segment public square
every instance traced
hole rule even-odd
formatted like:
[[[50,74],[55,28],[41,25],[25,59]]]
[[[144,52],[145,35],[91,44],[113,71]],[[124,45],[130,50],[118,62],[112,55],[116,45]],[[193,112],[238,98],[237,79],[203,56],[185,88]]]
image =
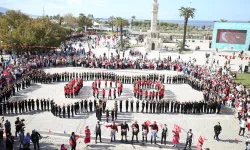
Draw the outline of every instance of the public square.
[[[250,143],[250,105],[249,84],[236,82],[238,75],[249,72],[250,24],[245,22],[234,22],[224,23],[228,20],[211,21],[204,25],[205,21],[198,23],[194,20],[196,13],[192,0],[180,2],[181,6],[166,9],[166,4],[160,5],[164,8],[159,10],[159,4],[164,1],[153,0],[145,6],[144,1],[133,5],[126,1],[130,5],[114,2],[101,2],[103,6],[99,6],[99,1],[90,1],[86,4],[78,0],[57,1],[53,2],[42,1],[27,4],[27,0],[22,5],[31,7],[38,12],[35,3],[43,7],[43,15],[35,17],[27,13],[9,10],[0,13],[0,50],[1,54],[0,77],[0,112],[1,116],[0,129],[0,150],[28,150],[32,149],[51,150],[83,150],[87,149],[106,150],[187,150],[244,150]],[[161,20],[162,16],[176,16],[178,10],[178,17],[182,18],[181,23],[175,23]],[[137,19],[135,9],[151,20],[143,20]],[[108,12],[109,18],[98,18],[92,14],[85,13],[101,12],[102,17]],[[50,9],[49,13],[58,10],[58,15],[51,16],[45,13],[44,5]],[[118,16],[121,12],[131,15],[131,19],[126,19]],[[202,19],[215,18],[206,16],[215,12],[213,10],[208,13],[204,11]],[[225,17],[220,8],[217,15],[221,17]],[[60,17],[60,13],[73,12]],[[161,139],[167,134],[166,143]],[[95,138],[101,135],[102,142]],[[138,140],[132,137],[138,134]],[[211,7],[205,6],[201,11]],[[156,137],[155,143],[150,139]],[[124,140],[122,134],[128,137]],[[146,142],[143,141],[146,134]],[[197,23],[191,25],[192,21]]]
[[[245,138],[238,136],[239,125],[233,110],[228,108],[222,108],[221,114],[173,114],[169,113],[165,114],[153,114],[129,112],[127,113],[124,112],[125,108],[123,106],[123,113],[118,112],[118,117],[116,121],[118,124],[125,120],[130,126],[136,119],[140,125],[147,120],[155,121],[159,124],[167,124],[169,131],[167,138],[167,145],[163,145],[159,144],[160,136],[160,131],[157,145],[147,143],[145,145],[134,143],[123,144],[119,142],[120,138],[120,132],[118,132],[117,141],[116,143],[110,143],[110,130],[103,126],[107,124],[105,121],[105,113],[102,117],[102,133],[103,143],[94,144],[94,130],[97,120],[95,116],[95,112],[89,113],[81,113],[72,118],[62,118],[56,117],[50,112],[33,111],[18,116],[25,119],[26,131],[37,130],[42,136],[41,145],[42,145],[41,149],[57,149],[62,143],[69,147],[68,141],[71,132],[81,135],[80,139],[78,140],[77,149],[174,149],[172,146],[172,135],[171,131],[175,123],[185,130],[193,129],[194,137],[192,146],[194,150],[199,136],[205,137],[204,148],[208,147],[211,149],[229,150],[230,149],[243,149],[244,147]],[[91,89],[92,81],[83,81],[83,88],[80,90],[79,95],[72,99],[66,98],[64,96],[64,87],[67,82],[63,82],[48,84],[38,84],[32,83],[31,87],[22,91],[17,93],[16,96],[11,98],[15,100],[20,99],[38,98],[53,99],[55,103],[62,106],[63,105],[71,104],[83,99],[94,100]],[[53,68],[45,69],[45,72],[50,73],[76,72],[80,73],[85,72],[113,72],[119,75],[144,75],[154,73],[172,76],[183,73],[172,71],[144,70],[117,70],[90,68],[74,67],[60,67],[58,68]],[[192,89],[188,84],[164,84],[166,88],[164,98],[171,100],[176,100],[181,102],[190,101],[198,101],[203,100],[203,93]],[[170,55],[175,59],[180,55],[181,59],[187,62],[190,58],[196,58],[198,64],[202,65],[205,64],[205,52],[199,51],[192,54],[163,53],[165,54],[160,56],[162,57]],[[125,90],[118,99],[118,104],[120,100],[133,99],[133,84],[125,84],[123,88]],[[86,147],[83,141],[85,126],[89,126],[92,134],[91,136],[92,140],[89,147]],[[213,128],[219,121],[222,127],[222,131],[219,142],[213,139],[214,133]],[[108,53],[108,49],[101,47],[93,50],[97,56],[102,53]],[[181,133],[180,147],[183,147],[185,143],[186,134],[183,130]],[[114,109],[114,100],[107,100],[107,109]],[[158,59],[158,52],[153,52],[148,54],[152,58]],[[17,116],[11,116],[6,116],[5,119],[14,122]],[[241,61],[237,59],[232,61],[237,66]],[[214,58],[219,58],[221,64],[223,64],[223,60],[215,54]],[[131,131],[128,134],[128,140],[131,140]],[[139,142],[141,139],[141,134],[139,134]],[[239,68],[235,67],[236,71]]]

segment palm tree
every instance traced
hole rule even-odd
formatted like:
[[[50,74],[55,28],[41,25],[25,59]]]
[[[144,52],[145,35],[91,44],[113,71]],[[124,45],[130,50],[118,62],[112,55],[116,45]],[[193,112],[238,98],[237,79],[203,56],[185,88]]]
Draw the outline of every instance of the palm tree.
[[[226,22],[228,21],[224,19],[220,19],[220,22]]]
[[[183,47],[183,41],[179,40],[181,41],[177,41],[176,45],[177,49],[181,50]],[[185,44],[184,47],[189,47],[189,46]]]
[[[123,45],[125,45],[121,42],[123,42],[123,27],[127,25],[128,25],[128,20],[126,20],[120,17],[117,17],[115,21],[115,26],[116,24],[117,28],[120,27],[120,34],[121,38],[120,36],[121,45],[120,43],[121,47],[121,51],[123,49]],[[120,54],[120,49],[119,52]]]
[[[182,7],[179,9],[180,13],[180,17],[184,17],[184,29],[183,42],[181,50],[184,50],[185,48],[186,36],[187,28],[188,20],[189,18],[193,18],[195,17],[195,13],[196,9],[194,8],[186,7],[188,8]]]
[[[131,28],[133,25],[134,21],[136,18],[137,17],[133,16],[131,18]]]
[[[115,21],[115,17],[114,16],[110,16],[108,20],[109,24],[111,25],[112,31],[113,33],[113,29]]]

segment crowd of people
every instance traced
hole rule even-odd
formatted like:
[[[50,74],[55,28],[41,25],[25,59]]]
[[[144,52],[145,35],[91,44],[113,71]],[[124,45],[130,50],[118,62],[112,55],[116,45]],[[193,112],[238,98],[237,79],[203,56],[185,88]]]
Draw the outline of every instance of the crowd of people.
[[[102,91],[102,99],[103,99],[107,98],[108,100],[112,99],[112,94],[113,96],[113,99],[115,99],[120,96],[121,96],[122,92],[123,86],[122,82],[118,80],[115,80],[114,83],[115,84],[113,87],[113,81],[111,80],[109,81],[109,85],[108,87],[108,83],[107,79],[104,80],[104,84],[105,86],[101,88],[101,87],[101,83],[102,83],[100,79],[96,80],[92,83],[92,89],[93,97],[97,98],[97,99],[101,98],[101,97],[99,97],[100,88],[101,90],[102,88],[101,93]],[[108,91],[108,95],[106,97],[106,91]],[[113,90],[113,94],[112,93]]]
[[[8,64],[2,67],[9,71],[13,76],[13,80],[6,80],[1,77],[0,84],[0,114],[22,113],[34,110],[36,105],[36,110],[45,109],[50,109],[55,116],[66,117],[66,110],[70,119],[70,111],[73,116],[82,111],[92,111],[96,110],[97,118],[100,121],[100,116],[105,112],[107,117],[106,101],[100,100],[98,103],[96,99],[93,101],[83,100],[74,104],[63,106],[59,106],[52,101],[48,104],[46,100],[36,100],[31,99],[27,100],[10,101],[10,97],[15,95],[18,91],[28,87],[33,83],[42,83],[46,84],[54,82],[68,82],[73,78],[80,78],[87,81],[100,80],[107,80],[113,82],[120,82],[121,84],[133,84],[142,80],[151,81],[155,84],[157,82],[172,84],[182,84],[186,83],[196,90],[202,91],[205,99],[198,102],[191,101],[189,102],[168,101],[163,98],[155,100],[151,97],[151,101],[147,98],[142,101],[136,100],[136,112],[139,112],[139,105],[143,106],[141,112],[146,112],[159,113],[172,112],[188,114],[189,113],[220,113],[221,106],[225,105],[236,108],[241,127],[239,134],[243,131],[243,136],[247,124],[250,129],[249,113],[249,106],[250,97],[248,89],[243,85],[233,81],[229,74],[223,73],[222,68],[214,69],[215,61],[209,66],[200,66],[196,65],[190,61],[186,62],[182,61],[179,56],[176,60],[172,60],[171,56],[163,60],[150,60],[145,56],[143,60],[139,59],[135,60],[127,58],[121,58],[119,55],[113,56],[109,59],[105,55],[97,57],[92,53],[80,58],[84,51],[83,51],[72,51],[69,53],[65,52],[40,55],[23,55],[18,61],[14,60],[14,65]],[[69,72],[48,74],[38,68],[65,66],[69,65],[90,68],[123,69],[146,69],[169,70],[183,72],[184,75],[171,76],[154,74],[136,76],[120,75],[110,72],[98,72],[67,73]],[[126,112],[128,112],[130,102],[130,108],[134,113],[134,100],[125,100],[120,102],[120,111],[122,112],[123,101],[125,101]],[[110,110],[114,117],[119,112],[115,109]],[[136,91],[136,98],[140,98],[140,90],[139,97]],[[108,127],[110,128],[117,125],[115,124]],[[20,64],[28,64],[20,66]],[[116,137],[112,136],[113,140]],[[179,137],[177,135],[173,137]]]
[[[134,97],[138,99],[142,100],[143,95],[145,96],[145,100],[147,100],[149,98],[150,101],[155,99],[160,101],[164,96],[165,89],[163,84],[159,81],[154,82],[151,80],[140,80],[135,82],[134,83]]]
[[[73,98],[74,96],[78,96],[78,94],[80,90],[83,86],[83,79],[75,78],[73,78],[69,83],[65,85],[64,89],[64,93],[66,98]]]

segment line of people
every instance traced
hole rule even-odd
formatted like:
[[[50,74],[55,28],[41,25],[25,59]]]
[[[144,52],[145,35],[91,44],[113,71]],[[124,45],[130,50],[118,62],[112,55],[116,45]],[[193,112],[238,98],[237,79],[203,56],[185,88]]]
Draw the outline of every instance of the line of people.
[[[192,102],[183,102],[164,100],[159,101],[153,100],[154,101],[146,100],[141,101],[137,100],[130,100],[126,99],[125,101],[120,99],[119,104],[119,111],[122,112],[135,112],[140,113],[138,112],[145,113],[169,113],[167,112],[176,113],[191,114],[200,113],[204,113],[211,114],[215,113],[219,114],[221,110],[221,102],[219,103],[216,102],[214,103],[210,101],[208,102],[202,101],[196,102],[190,101]],[[114,103],[114,108],[118,110],[118,103],[116,100]],[[125,106],[125,110],[123,110],[124,105]]]

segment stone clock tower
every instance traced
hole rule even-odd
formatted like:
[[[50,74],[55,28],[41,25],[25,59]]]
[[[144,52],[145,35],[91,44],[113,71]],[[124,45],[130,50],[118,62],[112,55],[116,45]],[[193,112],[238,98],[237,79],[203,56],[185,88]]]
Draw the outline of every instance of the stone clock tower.
[[[153,0],[152,9],[151,26],[151,30],[148,31],[148,33],[145,43],[146,41],[145,45],[146,49],[150,51],[151,50],[160,50],[163,46],[163,42],[161,38],[160,37],[160,33],[161,32],[157,31],[158,15],[159,4],[158,4],[157,0]]]

